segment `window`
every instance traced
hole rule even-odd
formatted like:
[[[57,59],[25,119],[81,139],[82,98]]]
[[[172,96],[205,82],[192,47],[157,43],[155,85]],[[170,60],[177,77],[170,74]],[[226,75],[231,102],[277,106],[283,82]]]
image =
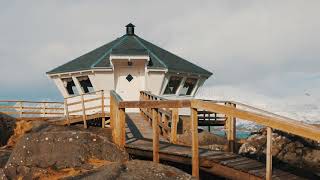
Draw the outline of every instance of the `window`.
[[[171,76],[169,81],[164,92],[164,94],[176,94],[177,89],[178,89],[180,84],[182,80],[182,77],[175,76]]]
[[[191,95],[192,92],[196,85],[197,81],[197,79],[195,78],[187,78],[181,90],[180,91],[180,95]]]
[[[82,89],[82,90],[84,93],[93,92],[94,90],[90,80],[88,76],[80,76],[82,77],[77,77],[78,80]]]
[[[65,78],[63,79],[62,79],[64,86],[66,89],[69,95],[79,95],[79,94],[75,85],[74,80],[73,82],[72,78]]]

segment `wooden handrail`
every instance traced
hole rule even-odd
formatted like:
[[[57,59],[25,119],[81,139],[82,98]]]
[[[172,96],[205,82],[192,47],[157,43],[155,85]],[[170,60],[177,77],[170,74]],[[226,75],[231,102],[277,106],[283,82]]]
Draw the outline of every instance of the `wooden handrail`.
[[[267,127],[267,149],[266,154],[267,158],[266,175],[267,179],[271,179],[272,175],[272,129],[275,129],[317,141],[320,141],[320,128],[281,116],[250,106],[238,102],[230,101],[195,100],[168,100],[145,91],[140,91],[140,101],[123,101],[121,97],[114,91],[112,91],[111,95],[115,102],[115,109],[123,109],[123,113],[126,108],[140,108],[143,113],[148,116],[149,119],[152,119],[154,136],[153,135],[154,161],[158,162],[158,134],[157,130],[160,124],[157,118],[167,116],[158,108],[184,108],[188,107],[191,108],[191,119],[192,141],[192,172],[193,176],[199,177],[199,164],[198,135],[197,131],[198,123],[198,109],[201,115],[211,112],[211,114],[224,114],[226,117],[218,117],[222,119],[226,119],[226,129],[230,152],[235,150],[234,146],[236,130],[236,118],[253,122]],[[173,127],[171,127],[171,136],[175,134],[176,122],[171,122]],[[176,109],[173,114],[168,113],[172,117],[177,116]],[[250,111],[237,108],[240,106],[244,107],[252,111]],[[114,115],[114,119],[120,116]],[[115,110],[114,114],[117,114],[117,110]],[[173,142],[177,140],[173,137]],[[204,115],[202,119],[206,119]],[[119,126],[115,126],[115,128],[119,128]]]
[[[237,118],[254,122],[260,125],[263,125],[275,129],[307,138],[317,141],[320,141],[320,128],[319,128],[315,126],[300,122],[286,119],[282,119],[264,115],[251,112],[221,105],[214,103],[207,102],[199,100],[193,100],[191,104],[192,107],[201,109],[205,109],[209,111],[212,111],[223,114],[230,115]]]
[[[96,90],[98,91],[94,91],[82,94],[70,96],[65,98],[67,99],[77,97],[81,97],[83,95],[89,95],[94,94],[105,90]]]
[[[159,100],[168,100],[166,98],[159,96],[155,95],[148,91],[140,91],[140,93],[151,96],[158,99]]]
[[[155,100],[151,100],[149,101],[125,101],[119,102],[119,107],[122,108],[181,108],[190,107],[191,103],[191,101],[189,100],[165,100],[159,101]]]
[[[117,105],[124,100],[120,97],[122,96],[120,96],[113,90],[111,91],[110,92],[110,96],[112,96],[114,98],[115,102]]]
[[[19,102],[26,103],[39,103],[54,104],[64,104],[64,102],[49,101],[34,101],[20,100],[0,100],[0,102],[10,102],[8,103],[12,102],[10,103],[14,102],[19,103]]]

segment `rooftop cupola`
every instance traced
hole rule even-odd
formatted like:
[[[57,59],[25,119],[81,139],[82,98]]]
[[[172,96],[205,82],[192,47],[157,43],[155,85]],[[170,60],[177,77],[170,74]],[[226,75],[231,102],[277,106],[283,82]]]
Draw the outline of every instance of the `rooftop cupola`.
[[[134,27],[136,26],[131,23],[130,22],[127,26],[126,24],[126,34],[129,35],[134,35]]]

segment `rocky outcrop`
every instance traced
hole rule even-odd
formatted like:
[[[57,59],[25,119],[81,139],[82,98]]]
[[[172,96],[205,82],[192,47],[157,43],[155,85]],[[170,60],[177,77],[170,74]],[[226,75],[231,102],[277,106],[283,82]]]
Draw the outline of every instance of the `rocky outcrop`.
[[[225,148],[226,140],[226,139],[222,137],[209,132],[204,130],[199,130],[198,134],[199,144],[201,147],[205,147],[214,150],[222,150]],[[192,135],[190,131],[185,131],[183,134],[179,135],[178,136],[178,143],[184,145],[191,145],[191,135]]]
[[[113,163],[102,167],[92,171],[87,172],[77,176],[66,178],[64,179],[67,180],[85,179],[88,180],[125,180],[129,179],[134,180],[161,180],[165,179],[170,180],[176,180],[193,179],[190,175],[176,168],[156,163],[149,161],[134,160],[120,163]]]
[[[295,167],[306,169],[312,169],[313,171],[320,172],[320,143],[307,139],[277,131],[272,134],[273,147],[272,145],[272,154],[275,161],[283,162]],[[266,132],[264,128],[261,131],[255,134],[251,135],[241,147],[240,146],[239,153],[241,154],[260,159],[264,159],[266,150]]]
[[[15,118],[12,117],[5,114],[1,114],[0,112],[0,143],[0,147],[6,145],[9,139],[14,133],[14,131],[16,124],[15,125],[16,121]]]
[[[7,180],[7,178],[2,168],[0,168],[0,180]]]
[[[0,168],[4,168],[6,163],[7,163],[8,160],[10,156],[11,152],[10,150],[4,150],[0,149]]]
[[[5,174],[10,178],[18,177],[18,176],[34,178],[41,177],[41,175],[50,173],[53,170],[57,172],[66,169],[71,168],[78,173],[91,169],[95,166],[94,161],[99,161],[101,166],[106,163],[127,161],[129,157],[127,153],[121,150],[115,145],[109,141],[109,138],[86,130],[78,130],[74,128],[41,124],[36,127],[34,126],[32,131],[21,137],[10,156],[10,157],[4,169]]]

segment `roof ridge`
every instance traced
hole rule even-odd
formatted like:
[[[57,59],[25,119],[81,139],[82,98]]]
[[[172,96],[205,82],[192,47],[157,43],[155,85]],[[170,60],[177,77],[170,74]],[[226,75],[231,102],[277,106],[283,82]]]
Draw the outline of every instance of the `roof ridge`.
[[[156,55],[148,48],[137,38],[141,38],[140,37],[136,35],[135,34],[134,39],[136,39],[137,42],[146,49],[149,51],[147,52],[150,52],[157,60],[158,58],[158,60],[160,63],[161,64],[166,68],[168,68],[166,64]]]
[[[212,74],[213,73],[207,70],[203,67],[199,65],[198,65],[193,62],[186,60],[182,57],[163,48],[162,48],[159,46],[143,39],[144,38],[140,38],[145,41],[153,46],[154,46],[162,50],[163,51],[165,51],[167,53],[171,54],[171,55],[176,57],[189,63],[195,66],[197,66],[203,70],[208,72],[208,73]]]
[[[99,62],[100,64],[100,61],[108,55],[112,50],[114,48],[122,43],[127,37],[125,34],[124,36],[120,37],[119,41],[116,43],[103,55],[94,63],[91,65],[91,68],[94,68]]]

